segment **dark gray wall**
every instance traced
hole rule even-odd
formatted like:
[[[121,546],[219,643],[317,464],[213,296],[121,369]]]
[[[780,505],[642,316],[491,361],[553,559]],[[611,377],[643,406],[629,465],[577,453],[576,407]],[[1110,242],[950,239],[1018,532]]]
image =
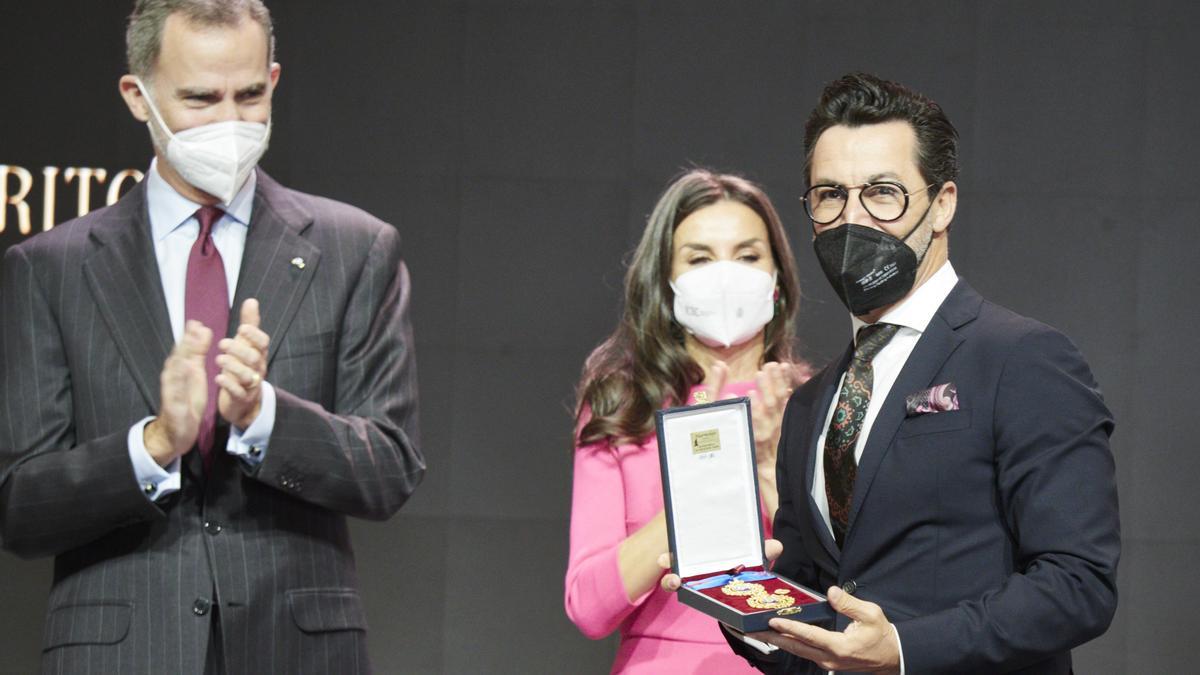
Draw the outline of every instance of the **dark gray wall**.
[[[1087,354],[1119,422],[1114,440],[1124,528],[1120,610],[1108,634],[1077,651],[1077,673],[1182,672],[1189,669],[1193,609],[1200,601],[1200,503],[1194,487],[1200,464],[1191,436],[1200,366],[1193,347],[1198,329],[1194,259],[1200,244],[1196,175],[1200,128],[1196,121],[1200,14],[1190,2],[778,2],[533,0],[529,1],[274,1],[283,76],[266,168],[286,184],[358,204],[395,224],[406,238],[414,283],[424,442],[431,473],[413,501],[391,523],[356,525],[356,542],[372,628],[372,649],[379,672],[607,672],[615,641],[588,642],[566,620],[561,605],[570,487],[570,399],[582,359],[614,324],[623,263],[658,192],[678,168],[696,163],[745,173],[765,184],[793,233],[807,299],[799,326],[808,358],[822,364],[848,339],[847,318],[818,272],[800,205],[802,123],[823,83],[852,68],[908,82],[941,102],[962,133],[964,165],[951,255],[959,272],[990,298],[1063,329]],[[145,168],[150,144],[117,97],[126,2],[10,3],[4,10],[0,164]],[[0,670],[34,671],[50,564],[0,556]],[[60,186],[60,212],[73,203],[74,190]],[[40,185],[30,197],[40,224]]]

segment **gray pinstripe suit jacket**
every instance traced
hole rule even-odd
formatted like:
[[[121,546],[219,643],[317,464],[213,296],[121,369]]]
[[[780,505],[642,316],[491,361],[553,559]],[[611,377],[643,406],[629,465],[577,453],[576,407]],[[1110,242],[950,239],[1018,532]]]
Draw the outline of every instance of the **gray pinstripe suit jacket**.
[[[196,452],[185,455],[181,491],[153,504],[137,486],[126,445],[131,424],[157,410],[160,372],[173,340],[150,235],[144,188],[138,186],[116,204],[64,224],[8,250],[0,278],[0,472],[0,542],[22,557],[56,556],[43,644],[43,672],[198,673],[203,669],[211,619],[205,601],[218,601],[227,668],[232,673],[347,673],[368,671],[365,625],[345,516],[386,519],[398,510],[424,475],[424,459],[417,448],[416,381],[409,319],[409,282],[395,229],[353,207],[283,188],[260,171],[234,307],[250,296],[261,300],[263,328],[272,338],[268,379],[278,390],[277,418],[268,453],[256,471],[219,451],[206,481]]]

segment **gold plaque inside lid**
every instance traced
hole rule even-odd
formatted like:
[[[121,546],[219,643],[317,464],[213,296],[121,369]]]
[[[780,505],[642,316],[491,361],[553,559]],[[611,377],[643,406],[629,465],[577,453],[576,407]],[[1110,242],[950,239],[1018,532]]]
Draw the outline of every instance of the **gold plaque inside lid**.
[[[693,454],[704,454],[721,450],[719,430],[717,429],[706,430],[691,432],[691,443]]]

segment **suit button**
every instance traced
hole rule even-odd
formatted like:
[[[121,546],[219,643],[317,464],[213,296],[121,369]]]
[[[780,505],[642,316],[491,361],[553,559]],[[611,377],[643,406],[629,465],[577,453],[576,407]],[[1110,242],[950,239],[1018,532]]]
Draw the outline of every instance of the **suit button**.
[[[199,598],[195,600],[192,609],[193,613],[197,616],[205,616],[209,611],[212,603],[208,600],[203,598]]]
[[[204,523],[204,528],[209,535],[214,535],[219,534],[222,530],[222,526],[218,523],[214,521],[209,521]]]
[[[853,595],[856,591],[858,587],[856,581],[852,580],[849,580],[842,585],[842,589],[846,594]]]

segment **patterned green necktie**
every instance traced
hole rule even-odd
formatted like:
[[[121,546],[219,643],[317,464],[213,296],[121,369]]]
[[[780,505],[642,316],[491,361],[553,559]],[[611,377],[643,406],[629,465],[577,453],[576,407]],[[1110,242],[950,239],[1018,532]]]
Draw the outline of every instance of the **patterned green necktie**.
[[[855,446],[870,401],[873,384],[873,371],[871,363],[875,356],[893,337],[900,326],[889,324],[873,324],[860,328],[855,351],[841,387],[832,420],[825,439],[824,456],[825,487],[831,523],[836,542],[841,548],[845,538],[856,473]]]

